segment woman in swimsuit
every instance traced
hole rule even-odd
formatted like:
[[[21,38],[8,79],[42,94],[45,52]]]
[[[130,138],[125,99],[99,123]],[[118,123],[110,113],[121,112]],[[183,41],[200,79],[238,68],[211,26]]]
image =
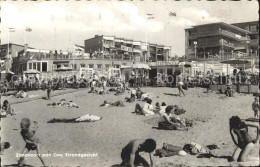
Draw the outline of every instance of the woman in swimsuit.
[[[229,122],[230,126],[230,132],[232,139],[234,143],[237,147],[232,156],[232,160],[235,161],[241,162],[245,162],[245,160],[247,156],[255,146],[259,138],[259,129],[257,124],[241,121],[241,120],[238,116],[235,116],[231,117]],[[248,133],[248,127],[256,127],[257,129],[257,136],[255,140],[252,140],[252,139]],[[237,135],[237,142],[235,139],[233,133]]]

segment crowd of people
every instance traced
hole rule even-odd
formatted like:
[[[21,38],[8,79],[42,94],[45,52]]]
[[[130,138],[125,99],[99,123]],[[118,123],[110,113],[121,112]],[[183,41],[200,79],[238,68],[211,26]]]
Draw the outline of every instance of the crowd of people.
[[[153,97],[147,92],[142,91],[140,87],[136,87],[130,88],[128,84],[122,81],[117,81],[117,87],[108,89],[107,86],[107,80],[105,79],[101,81],[102,86],[98,88],[97,84],[100,80],[96,74],[93,74],[90,80],[90,90],[88,93],[105,95],[114,91],[114,96],[124,95],[124,93],[128,91],[130,95],[126,97],[124,102],[120,100],[114,102],[110,102],[106,100],[99,107],[125,107],[127,103],[133,103],[137,101],[141,102],[141,101],[145,102],[143,106],[139,103],[136,103],[133,109],[133,113],[146,116],[159,115],[160,119],[158,122],[158,129],[167,130],[171,130],[188,131],[188,127],[187,120],[180,118],[178,113],[178,105],[168,105],[164,102],[161,103],[157,102],[154,108],[153,105]],[[232,116],[229,121],[230,123],[230,131],[231,137],[237,147],[232,156],[232,160],[242,162],[246,161],[246,158],[252,149],[259,141],[259,132],[258,125],[242,120],[237,116]],[[122,149],[121,156],[122,161],[120,165],[123,166],[153,166],[153,155],[152,154],[155,150],[157,146],[155,139],[133,139]],[[21,131],[21,135],[25,142],[25,146],[21,153],[24,155],[34,150],[40,155],[40,145],[40,141],[36,134],[36,130],[39,128],[39,124],[35,120],[32,125],[30,118],[23,118],[20,123]],[[179,92],[179,96],[185,96],[186,94],[183,89],[185,85],[188,89],[189,78],[181,75],[177,78],[177,87]],[[9,114],[12,115],[15,113],[10,104],[6,99],[1,106],[1,117],[5,117]],[[74,107],[78,108],[78,105],[72,101],[67,102],[63,99],[59,102],[54,104],[54,103],[48,104],[51,106],[67,106],[71,108]],[[252,104],[252,109],[254,112],[254,118],[259,120],[259,101],[257,97]],[[47,100],[51,100],[51,93],[53,89],[53,83],[48,83],[46,91],[47,91]],[[249,127],[257,128],[257,134],[255,139],[252,139],[248,132]],[[149,153],[150,160],[150,164],[138,153],[143,152]],[[22,166],[24,163],[24,156],[22,156],[18,162],[18,166]],[[43,166],[46,166],[41,156],[38,156]],[[234,135],[238,136],[236,141]]]

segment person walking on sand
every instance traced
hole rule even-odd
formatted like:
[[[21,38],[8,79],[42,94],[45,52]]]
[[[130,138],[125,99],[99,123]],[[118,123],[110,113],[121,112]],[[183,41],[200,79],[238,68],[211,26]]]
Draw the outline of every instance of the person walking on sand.
[[[152,153],[156,148],[156,143],[154,139],[145,139],[147,140],[141,139],[133,139],[135,140],[131,140],[122,150],[121,154],[122,162],[120,165],[122,167],[133,167],[138,166],[153,167],[153,164]],[[140,152],[144,152],[149,153],[150,161],[150,166],[149,164],[144,158],[139,155]]]
[[[26,144],[21,154],[24,156],[21,156],[18,162],[19,167],[24,165],[24,157],[26,157],[26,154],[30,152],[32,150],[36,150],[38,156],[40,160],[44,167],[46,165],[41,157],[40,150],[40,142],[39,138],[35,135],[36,131],[37,130],[39,126],[38,122],[34,121],[35,126],[33,126],[32,128],[30,119],[26,118],[23,118],[21,121],[20,125],[21,127],[21,135],[24,140]]]
[[[257,119],[259,118],[259,100],[256,96],[255,99],[255,100],[252,104],[252,108],[254,112],[254,118]]]
[[[237,147],[234,152],[232,156],[232,161],[245,162],[247,156],[256,145],[259,139],[259,125],[243,121],[237,116],[232,116],[229,121],[230,127],[230,132],[232,139],[234,143]],[[248,133],[248,127],[253,127],[257,128],[257,136],[255,140],[254,141]],[[235,139],[233,133],[237,135],[237,142]]]
[[[47,89],[47,100],[51,100],[51,93],[52,87],[50,83],[49,82]]]
[[[178,78],[177,86],[179,91],[179,95],[180,97],[182,93],[184,97],[185,96],[182,86],[184,85],[183,81],[183,77],[181,74]]]

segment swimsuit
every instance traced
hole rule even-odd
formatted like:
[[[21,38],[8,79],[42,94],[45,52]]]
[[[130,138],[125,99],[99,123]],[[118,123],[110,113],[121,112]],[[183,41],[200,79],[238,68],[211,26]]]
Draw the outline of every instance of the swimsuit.
[[[247,146],[246,145],[252,142],[252,138],[250,137],[248,133],[248,129],[246,125],[243,122],[240,128],[241,129],[234,129],[235,134],[238,136],[238,147],[242,149],[243,149]]]

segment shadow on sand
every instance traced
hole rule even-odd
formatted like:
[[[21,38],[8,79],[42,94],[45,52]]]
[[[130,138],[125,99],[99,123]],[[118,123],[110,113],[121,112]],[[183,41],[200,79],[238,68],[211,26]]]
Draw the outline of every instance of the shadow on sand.
[[[10,165],[3,165],[3,167],[18,167],[18,164],[12,164]],[[23,167],[32,167],[34,166],[30,165],[24,164]]]
[[[164,93],[164,95],[175,96],[179,96],[179,94],[166,93]]]

